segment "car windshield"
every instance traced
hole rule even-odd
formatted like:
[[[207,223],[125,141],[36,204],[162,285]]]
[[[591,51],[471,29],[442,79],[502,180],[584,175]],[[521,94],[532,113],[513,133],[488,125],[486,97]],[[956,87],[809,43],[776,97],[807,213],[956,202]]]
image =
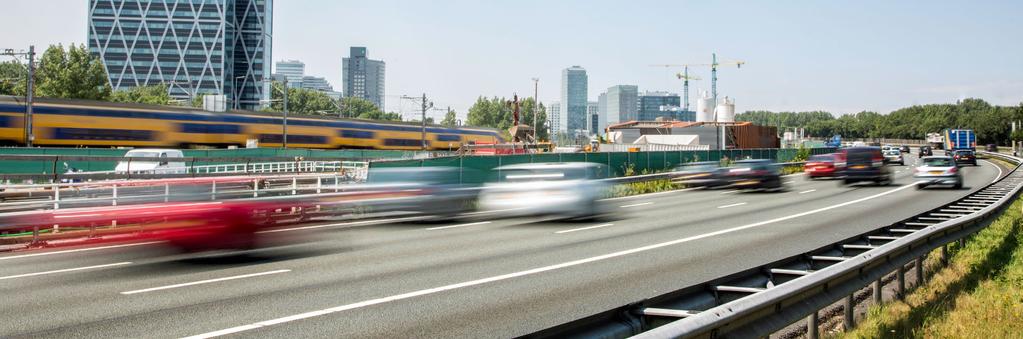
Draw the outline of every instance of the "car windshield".
[[[949,167],[953,166],[953,161],[948,158],[927,158],[923,160],[924,166],[935,167]]]
[[[886,151],[885,154],[888,155],[900,155],[900,152],[898,151]]]

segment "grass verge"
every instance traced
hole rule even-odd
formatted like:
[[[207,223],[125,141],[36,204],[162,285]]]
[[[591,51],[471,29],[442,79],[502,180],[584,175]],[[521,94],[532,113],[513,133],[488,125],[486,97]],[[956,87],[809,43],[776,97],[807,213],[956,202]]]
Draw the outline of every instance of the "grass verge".
[[[848,338],[1023,338],[1023,248],[1018,247],[1023,238],[1020,231],[1022,202],[1018,200],[1004,214],[970,240],[964,248],[956,250],[948,266],[935,273],[928,283],[915,290],[903,300],[872,307],[867,318],[856,329],[842,335]],[[938,255],[930,255],[928,265],[937,266]]]

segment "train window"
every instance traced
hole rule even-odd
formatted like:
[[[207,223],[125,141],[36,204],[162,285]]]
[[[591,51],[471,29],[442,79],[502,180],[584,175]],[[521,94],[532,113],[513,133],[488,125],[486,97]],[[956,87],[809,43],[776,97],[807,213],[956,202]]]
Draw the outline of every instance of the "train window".
[[[0,127],[12,127],[11,117],[7,116],[0,116]]]
[[[199,133],[222,134],[241,134],[241,127],[238,125],[216,124],[203,124],[183,123],[181,126],[181,133]]]
[[[375,133],[371,131],[351,130],[340,130],[340,136],[344,138],[370,139],[374,138]]]
[[[384,146],[405,147],[421,147],[422,144],[421,140],[407,139],[384,139]]]
[[[288,143],[301,144],[327,144],[327,138],[323,136],[307,135],[298,135],[288,134]],[[282,143],[283,139],[282,134],[259,134],[259,143]]]
[[[153,132],[144,130],[99,129],[77,128],[53,128],[54,139],[87,140],[114,140],[137,141],[149,141],[153,140]]]
[[[459,135],[442,134],[441,135],[437,135],[436,139],[439,141],[446,142],[457,142],[461,141],[461,139]]]

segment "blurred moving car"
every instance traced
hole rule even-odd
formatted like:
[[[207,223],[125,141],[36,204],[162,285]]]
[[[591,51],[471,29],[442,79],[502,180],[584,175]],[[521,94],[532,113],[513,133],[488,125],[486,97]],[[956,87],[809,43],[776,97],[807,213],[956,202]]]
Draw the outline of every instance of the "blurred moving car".
[[[916,168],[914,173],[914,177],[918,182],[917,189],[922,189],[932,185],[952,185],[955,189],[963,188],[963,178],[958,165],[952,157],[944,156],[929,156],[921,159],[921,165]]]
[[[717,187],[724,186],[728,184],[723,175],[728,171],[720,167],[718,162],[711,162],[698,162],[683,164],[673,170],[679,174],[671,180],[675,183],[685,185],[688,187]]]
[[[894,149],[896,149],[896,147],[892,145],[887,144],[881,147],[882,152],[885,152]]]
[[[591,163],[538,163],[503,166],[494,170],[500,174],[497,182],[486,184],[480,192],[479,203],[481,211],[492,213],[502,217],[512,217],[542,215],[570,218],[587,218],[596,217],[606,213],[606,207],[598,201],[606,195],[611,186],[599,179],[604,178],[606,170],[602,165]]]
[[[130,158],[151,158],[160,159],[157,161],[136,161],[126,160],[118,162],[115,168],[115,173],[123,174],[127,173],[136,174],[183,174],[188,172],[185,163],[182,159],[184,156],[182,151],[170,149],[135,149],[127,152],[123,157]]]
[[[477,196],[476,188],[460,183],[460,173],[457,168],[445,167],[417,167],[413,168],[387,168],[371,169],[368,173],[367,184],[354,190],[363,190],[380,193],[356,203],[360,206],[369,208],[373,213],[382,212],[404,212],[448,218],[468,211]]]
[[[903,166],[905,165],[905,161],[901,151],[897,149],[891,149],[883,153],[885,163],[892,164],[897,163]]]
[[[900,151],[903,153],[910,153],[911,151],[910,147],[907,145],[903,145],[902,147],[901,145]]]
[[[784,186],[781,176],[780,166],[769,160],[741,160],[733,163],[732,167],[728,169],[728,179],[732,186],[739,189],[763,189],[782,190]]]
[[[977,160],[975,152],[971,150],[955,150],[953,157],[957,165],[958,164],[964,164],[968,163],[974,166],[977,166]]]
[[[986,146],[986,151],[989,152],[999,152],[999,149],[997,144],[989,144],[987,145]]]
[[[922,158],[926,156],[933,156],[933,151],[931,146],[920,146],[919,148],[918,155],[921,159]]]
[[[888,185],[893,182],[893,176],[890,169],[884,165],[884,158],[880,148],[874,147],[856,147],[844,149],[841,152],[846,160],[846,168],[840,172],[843,177],[843,183],[848,185],[860,182],[872,182],[879,185]]]
[[[839,158],[837,154],[828,154],[824,155],[816,155],[809,158],[804,166],[804,171],[811,180],[821,178],[832,178],[837,176],[840,167]]]

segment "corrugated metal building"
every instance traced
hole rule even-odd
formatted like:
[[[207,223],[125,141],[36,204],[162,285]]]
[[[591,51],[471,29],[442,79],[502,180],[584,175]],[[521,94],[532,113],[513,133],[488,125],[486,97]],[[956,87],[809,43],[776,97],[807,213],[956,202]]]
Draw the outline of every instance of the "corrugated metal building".
[[[612,143],[631,144],[644,135],[696,135],[701,145],[709,145],[711,149],[719,149],[720,139],[720,126],[724,126],[726,145],[726,149],[780,148],[780,140],[777,135],[777,128],[768,126],[758,126],[748,122],[718,123],[668,121],[664,122],[652,121],[632,121],[608,126],[608,132],[612,137]]]

